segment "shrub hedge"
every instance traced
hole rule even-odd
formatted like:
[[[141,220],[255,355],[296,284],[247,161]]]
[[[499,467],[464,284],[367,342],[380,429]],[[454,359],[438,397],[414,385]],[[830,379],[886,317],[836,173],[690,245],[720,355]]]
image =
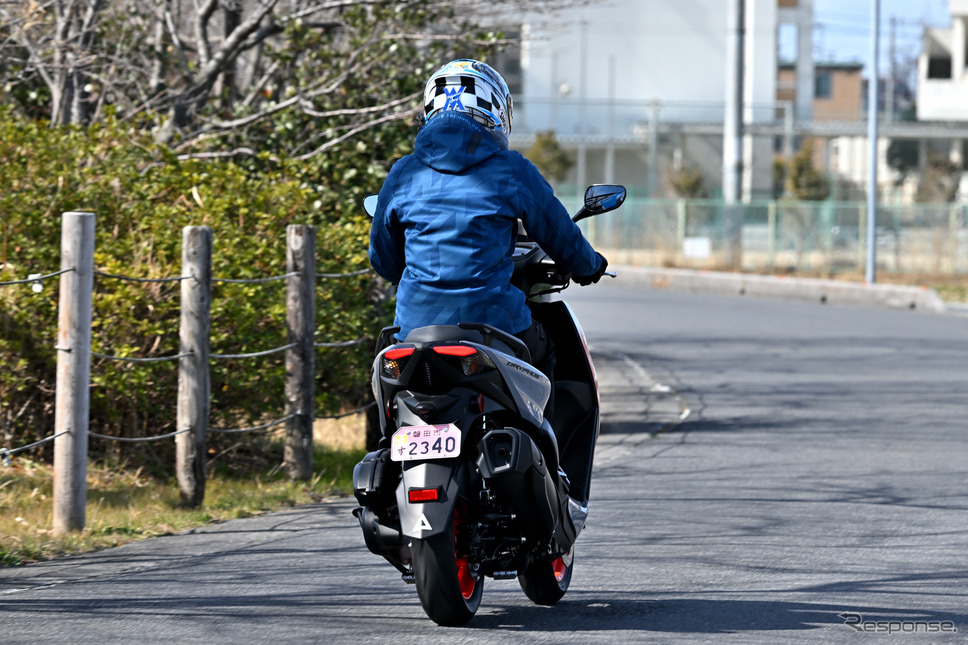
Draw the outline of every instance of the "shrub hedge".
[[[368,222],[359,205],[364,194],[378,190],[389,160],[407,151],[407,127],[389,128],[347,144],[309,163],[273,162],[266,156],[229,160],[180,160],[137,127],[111,119],[85,128],[53,128],[45,123],[16,118],[0,110],[0,282],[59,270],[61,212],[82,210],[97,213],[95,267],[105,273],[144,278],[180,276],[182,227],[206,225],[214,230],[213,275],[222,278],[258,278],[285,274],[285,227],[291,223],[317,226],[317,272],[342,273],[367,268]],[[36,294],[30,285],[0,286],[0,445],[13,448],[50,435],[53,429],[58,285],[54,277]],[[107,355],[147,357],[175,355],[178,351],[179,283],[139,283],[96,276],[91,350]],[[178,364],[171,362],[144,364],[112,361],[92,358],[91,431],[126,437],[156,436],[174,430]],[[248,353],[286,344],[284,281],[261,284],[217,284],[213,287],[211,352]],[[231,427],[282,417],[284,405],[284,368],[282,354],[264,358],[212,362],[212,427]],[[392,319],[392,308],[374,275],[319,280],[317,284],[317,340],[337,341],[373,336]],[[349,349],[317,350],[317,414],[333,413],[367,403],[371,342]],[[172,441],[131,445],[92,439],[91,456],[110,456],[169,469]],[[49,457],[50,443],[36,451]]]

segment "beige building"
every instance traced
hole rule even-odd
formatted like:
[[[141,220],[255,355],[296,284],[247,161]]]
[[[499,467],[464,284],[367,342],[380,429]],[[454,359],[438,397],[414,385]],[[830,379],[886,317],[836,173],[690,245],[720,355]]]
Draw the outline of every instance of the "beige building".
[[[813,121],[854,121],[865,118],[863,111],[863,85],[861,73],[864,65],[860,63],[827,63],[819,62],[814,64],[814,79],[812,105]],[[778,69],[777,91],[776,100],[781,104],[796,103],[796,71],[793,63],[782,63]]]

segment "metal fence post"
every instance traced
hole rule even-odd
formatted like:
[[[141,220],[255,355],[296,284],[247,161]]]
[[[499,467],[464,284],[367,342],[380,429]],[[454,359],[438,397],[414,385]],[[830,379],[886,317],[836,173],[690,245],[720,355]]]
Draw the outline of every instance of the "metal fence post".
[[[676,216],[677,221],[676,234],[676,248],[675,252],[677,265],[682,266],[684,259],[684,253],[683,248],[687,230],[687,203],[685,199],[679,198],[676,202]]]
[[[86,212],[66,212],[62,216],[61,270],[69,270],[61,275],[60,280],[55,425],[53,503],[53,530],[56,535],[83,529],[85,524],[86,484],[90,398],[89,394],[95,214]]]
[[[287,280],[287,323],[289,348],[285,351],[287,416],[284,452],[284,461],[287,474],[292,480],[308,480],[312,477],[313,459],[314,386],[315,328],[315,227],[302,225],[289,225],[287,229],[287,273],[292,274]]]
[[[767,233],[768,238],[767,242],[768,252],[768,269],[774,269],[776,265],[777,243],[777,204],[776,200],[771,200],[768,205],[768,210]]]
[[[961,205],[953,203],[949,207],[948,238],[950,246],[951,272],[953,274],[959,273],[959,261],[958,263],[959,254],[958,216]]]
[[[210,406],[209,342],[211,299],[213,234],[210,227],[188,226],[183,229],[182,275],[186,278],[181,281],[180,353],[177,411],[177,430],[188,430],[176,436],[176,472],[182,504],[189,507],[198,507],[204,499],[206,471],[206,443]]]

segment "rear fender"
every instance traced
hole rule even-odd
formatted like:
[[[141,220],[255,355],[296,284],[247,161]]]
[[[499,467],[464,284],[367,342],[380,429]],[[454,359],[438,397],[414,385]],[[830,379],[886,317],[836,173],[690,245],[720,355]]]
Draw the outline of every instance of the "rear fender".
[[[402,534],[410,538],[425,539],[452,529],[453,525],[453,514],[460,487],[457,479],[458,459],[445,459],[436,461],[412,462],[404,463],[402,481],[397,488],[396,495]],[[438,501],[417,503],[409,503],[408,492],[412,489],[427,489],[437,488],[439,493]]]

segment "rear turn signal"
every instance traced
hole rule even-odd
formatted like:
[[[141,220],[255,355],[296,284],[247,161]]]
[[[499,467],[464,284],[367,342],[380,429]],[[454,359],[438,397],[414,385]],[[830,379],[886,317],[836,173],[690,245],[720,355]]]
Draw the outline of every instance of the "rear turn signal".
[[[415,351],[414,347],[401,347],[387,350],[383,355],[381,361],[381,373],[388,378],[399,379],[408,359]]]
[[[408,499],[410,503],[416,503],[433,502],[439,500],[440,492],[438,488],[432,488],[428,489],[412,489],[408,490]]]

